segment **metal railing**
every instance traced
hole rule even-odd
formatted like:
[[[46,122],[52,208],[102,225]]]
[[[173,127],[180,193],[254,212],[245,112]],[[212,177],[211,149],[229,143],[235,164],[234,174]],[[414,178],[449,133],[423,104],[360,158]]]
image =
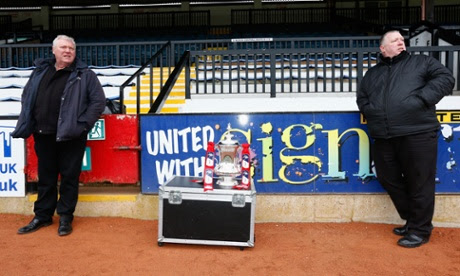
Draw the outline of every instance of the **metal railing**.
[[[0,15],[0,34],[2,34],[7,32],[12,31],[12,16],[10,15]]]
[[[356,92],[359,84],[367,70],[378,62],[379,48],[374,48],[302,49],[268,49],[242,50],[186,51],[162,88],[160,94],[151,106],[149,113],[159,113],[174,85],[181,71],[185,69],[186,99],[191,99],[193,86],[195,89],[193,95],[208,94],[248,94],[253,95],[258,93],[267,94],[272,97],[283,94],[327,92],[339,93],[344,92]],[[440,47],[416,47],[408,48],[408,52],[415,54],[423,54],[435,57],[454,74],[456,83],[453,91],[460,92],[460,46],[444,46]],[[195,77],[191,78],[194,71]]]
[[[335,22],[340,17],[348,19],[348,23],[357,21],[362,23],[375,24],[383,26],[388,25],[407,25],[419,23],[421,19],[421,7],[402,7],[368,8],[364,7],[362,8],[302,8],[270,9],[252,9],[232,10],[231,15],[231,22],[232,26],[250,26],[254,27],[258,25],[283,25],[331,23]],[[434,18],[436,23],[451,24],[458,24],[460,21],[460,5],[439,5],[434,7]]]
[[[136,78],[136,113],[139,114],[140,113],[141,91],[141,78],[145,73],[145,69],[148,68],[149,80],[149,100],[150,104],[154,104],[154,95],[153,91],[154,83],[154,79],[159,81],[161,92],[163,87],[163,79],[168,78],[171,74],[171,64],[168,62],[172,60],[168,57],[171,55],[171,43],[167,42],[145,63],[130,77],[120,86],[120,95],[119,93],[120,104],[123,108],[125,106],[124,93],[124,89],[129,86],[130,87],[131,82]],[[159,71],[156,75],[154,72],[154,67],[159,68]],[[168,75],[165,76],[164,68],[167,68]],[[124,108],[121,109],[122,114],[124,109]],[[167,81],[166,85],[169,83]]]
[[[77,56],[84,62],[89,65],[96,66],[106,66],[115,65],[119,66],[134,65],[140,66],[149,60],[167,41],[158,41],[156,42],[130,42],[96,43],[77,43]],[[16,67],[25,68],[33,66],[34,60],[38,58],[48,58],[53,57],[51,44],[9,44],[7,45],[0,45],[0,68]]]
[[[353,36],[351,37],[319,37],[297,38],[267,38],[233,39],[197,40],[171,41],[172,52],[170,64],[176,64],[185,51],[222,50],[277,49],[314,48],[341,48],[364,47],[378,47],[379,36]],[[120,66],[131,65],[136,65],[140,66],[146,63],[167,41],[154,41],[152,42],[119,42],[97,43],[77,43],[77,56],[88,65],[99,66],[105,66],[116,65]],[[33,61],[37,58],[47,58],[52,57],[51,44],[9,44],[7,45],[0,45],[0,68],[17,67],[29,67],[33,66]]]
[[[165,84],[161,89],[159,94],[155,100],[151,105],[151,107],[148,113],[151,114],[156,113],[160,113],[161,110],[173,88],[183,69],[185,68],[186,72],[185,71],[186,79],[186,83],[189,83],[190,79],[190,65],[189,67],[190,51],[183,52],[184,53],[167,80]]]
[[[50,15],[50,30],[69,31],[83,30],[98,31],[117,30],[115,31],[126,30],[139,32],[141,30],[157,31],[160,28],[188,28],[206,26],[210,25],[210,11],[188,11],[186,12],[164,12],[124,14],[126,13],[108,14],[83,14],[61,15]]]
[[[350,20],[354,20],[354,21],[385,26],[386,25],[409,25],[418,23],[421,19],[421,7],[391,7],[386,8],[367,8],[353,9],[355,8],[347,9],[336,9],[336,15],[342,17],[342,19]]]
[[[259,93],[268,94],[272,97],[285,93],[324,92],[350,92],[355,91],[364,71],[376,63],[378,48],[320,48],[316,49],[273,49],[244,51],[240,50],[220,51],[191,51],[191,57],[192,71],[196,73],[196,78],[191,78],[191,85],[186,87],[193,87],[194,91],[186,90],[186,97],[190,98],[192,94],[250,94]]]
[[[439,23],[454,24],[459,24],[460,20],[460,5],[447,5],[443,6],[435,6],[434,11],[434,15],[435,23]]]
[[[205,94],[251,94],[264,93],[274,97],[281,94],[296,93],[327,92],[339,93],[344,92],[355,92],[366,71],[377,62],[379,48],[374,48],[290,49],[240,50],[216,51],[191,51],[190,56],[191,72],[195,72],[196,77],[190,77],[190,85],[186,85],[186,98],[190,98],[194,95]],[[460,73],[458,65],[460,64],[460,46],[443,46],[441,47],[416,47],[408,48],[408,51],[415,54],[419,53],[433,56],[453,72],[456,82],[455,91],[460,90]]]

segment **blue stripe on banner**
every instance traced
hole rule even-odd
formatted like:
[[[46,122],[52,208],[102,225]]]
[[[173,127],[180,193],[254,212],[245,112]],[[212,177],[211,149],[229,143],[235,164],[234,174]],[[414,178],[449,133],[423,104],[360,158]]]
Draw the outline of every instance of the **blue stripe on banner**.
[[[226,132],[229,124],[233,136],[240,144],[249,142],[253,167],[253,178],[258,193],[380,193],[385,192],[376,179],[371,159],[370,148],[371,140],[368,136],[366,122],[361,122],[359,112],[339,112],[335,113],[298,113],[210,114],[140,115],[141,153],[141,181],[143,193],[157,193],[159,185],[163,184],[174,175],[195,176],[202,177],[207,141],[218,142]],[[439,118],[443,120],[439,139],[437,185],[437,192],[460,193],[460,173],[456,164],[460,150],[460,120],[456,120],[460,112],[438,112]]]

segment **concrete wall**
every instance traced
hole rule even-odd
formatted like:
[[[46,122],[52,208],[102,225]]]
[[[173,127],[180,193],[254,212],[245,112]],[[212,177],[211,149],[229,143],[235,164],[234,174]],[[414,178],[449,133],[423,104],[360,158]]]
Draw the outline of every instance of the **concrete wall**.
[[[364,222],[397,224],[402,223],[388,196],[384,194],[323,194],[319,195],[301,194],[282,195],[278,194],[259,194],[256,200],[256,222],[351,222],[355,221]],[[338,95],[333,93],[319,94],[312,93],[305,96],[284,97],[273,99],[265,97],[254,97],[248,98],[240,95],[218,98],[214,96],[193,97],[187,105],[187,112],[244,112],[253,111],[275,112],[296,111],[304,112],[325,111],[357,111],[354,93],[345,93]],[[83,189],[80,195],[75,215],[85,217],[109,216],[153,220],[158,218],[158,195],[141,195],[138,186],[128,192],[122,189],[106,192],[102,189],[94,189],[90,191]],[[437,194],[435,214],[433,222],[435,226],[460,227],[460,195],[453,195]],[[8,213],[33,215],[33,203],[36,198],[36,194],[30,194],[23,198],[0,198],[0,213]],[[450,96],[443,99],[438,105],[438,109],[449,110],[457,110],[460,105],[460,96]]]
[[[275,222],[335,222],[339,223],[350,222],[358,222],[399,224],[404,223],[399,217],[389,198],[386,194],[342,195],[270,195],[256,195],[256,223]],[[76,210],[75,215],[81,217],[121,217],[150,220],[158,219],[158,195],[124,194],[117,194],[81,194]],[[437,195],[433,224],[437,227],[460,227],[460,195]],[[36,195],[29,195],[24,198],[1,198],[0,203],[0,213],[33,215],[33,205]]]

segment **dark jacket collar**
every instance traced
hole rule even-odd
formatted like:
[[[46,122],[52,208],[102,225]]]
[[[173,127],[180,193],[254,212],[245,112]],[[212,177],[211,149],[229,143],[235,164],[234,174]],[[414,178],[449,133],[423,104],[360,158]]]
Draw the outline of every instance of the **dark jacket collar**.
[[[389,57],[384,57],[381,53],[380,56],[380,61],[388,65],[392,65],[397,63],[404,59],[410,55],[407,51],[403,51],[398,55],[396,56],[391,58]]]
[[[54,58],[42,59],[44,58],[40,58],[34,61],[34,65],[37,67],[41,67],[54,66],[56,59]],[[75,58],[75,59],[71,66],[67,67],[68,68],[72,71],[77,70],[81,70],[87,68],[88,66],[78,58]]]

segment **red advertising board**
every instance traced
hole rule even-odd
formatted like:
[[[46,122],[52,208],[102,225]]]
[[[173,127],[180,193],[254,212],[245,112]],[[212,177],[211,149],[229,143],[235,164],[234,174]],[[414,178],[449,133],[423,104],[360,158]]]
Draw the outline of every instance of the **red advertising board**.
[[[86,157],[90,164],[90,169],[82,172],[80,178],[81,183],[101,183],[124,184],[137,184],[139,181],[139,156],[140,146],[138,134],[138,118],[136,115],[114,114],[112,115],[103,115],[104,132],[103,139],[97,140],[88,140],[87,146],[91,155]],[[38,182],[37,167],[37,158],[33,148],[34,142],[32,136],[26,141],[26,160],[27,164],[25,170],[28,182]]]

